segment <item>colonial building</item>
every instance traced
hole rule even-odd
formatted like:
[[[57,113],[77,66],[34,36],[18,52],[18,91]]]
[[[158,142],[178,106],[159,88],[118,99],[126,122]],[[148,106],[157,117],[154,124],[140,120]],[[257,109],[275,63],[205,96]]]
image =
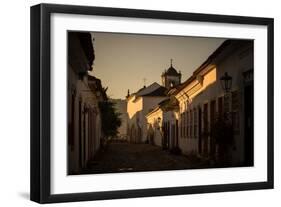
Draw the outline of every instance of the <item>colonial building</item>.
[[[157,106],[157,107],[146,115],[147,123],[148,142],[153,145],[162,146],[164,141],[164,134],[162,130],[163,120],[163,116],[164,110],[159,106]]]
[[[92,70],[92,64],[95,58],[92,41],[90,33],[69,32],[68,35],[68,90],[68,109],[68,118],[67,116],[68,124],[68,174],[77,174],[81,169],[87,165],[87,161],[93,157],[100,147],[100,140],[102,135],[101,126],[101,120],[98,102],[106,99],[106,95],[102,88],[100,80],[92,76],[90,76],[88,72]]]
[[[160,146],[164,149],[167,149],[172,150],[176,148],[178,148],[178,138],[179,140],[178,131],[178,104],[177,100],[171,97],[169,97],[163,101],[159,103],[157,107],[146,115],[146,117],[148,124],[147,126],[148,130],[148,137],[149,143],[159,146]]]
[[[131,142],[147,142],[166,148],[173,147],[174,140],[172,138],[177,132],[177,122],[175,118],[175,112],[172,110],[176,110],[173,104],[171,106],[171,100],[169,96],[167,96],[167,92],[177,86],[181,83],[181,73],[176,70],[173,66],[172,59],[171,64],[169,68],[163,72],[161,76],[162,85],[161,87],[158,83],[154,83],[147,87],[142,88],[136,93],[132,95],[128,94],[127,99],[127,108],[129,120],[128,125],[128,134]]]
[[[228,155],[232,165],[253,165],[253,66],[253,41],[241,40],[227,40],[197,69],[194,71],[193,75],[184,82],[173,94],[179,103],[179,146],[184,154],[195,154],[203,157],[215,159],[220,151],[220,146],[228,149],[222,152]],[[231,122],[231,129],[221,132],[222,126],[218,124],[220,118],[227,116],[227,120]],[[219,139],[220,135],[224,139]],[[233,135],[233,141],[230,140]]]
[[[132,94],[128,94],[127,99],[128,126],[127,129],[128,141],[134,143],[140,143],[148,141],[147,132],[147,121],[145,115],[156,107],[158,103],[162,101],[167,98],[166,93],[167,88],[161,86],[156,82],[146,87],[145,86],[137,92]]]
[[[148,136],[147,131],[150,127],[155,126],[154,119],[156,115],[154,115],[161,111],[164,106],[162,104],[160,109],[158,104],[164,100],[170,99],[167,93],[170,89],[177,87],[181,82],[181,73],[176,70],[173,66],[171,58],[171,63],[170,67],[163,72],[161,76],[162,86],[157,83],[156,82],[147,87],[144,87],[137,92],[130,95],[128,90],[127,101],[128,125],[127,132],[129,141],[134,143],[147,142],[151,141],[157,145],[161,146],[168,145],[166,137],[168,134],[165,130],[165,139],[163,144],[160,137],[164,135],[158,134],[156,131],[153,140],[151,140],[151,128],[149,129],[150,133]],[[165,108],[165,114],[162,118],[161,123],[167,122],[163,118],[170,115]],[[147,113],[154,111],[147,117],[146,118]],[[168,131],[168,125],[166,125],[167,129]],[[156,106],[158,109],[156,110]],[[171,112],[172,114],[175,112]]]

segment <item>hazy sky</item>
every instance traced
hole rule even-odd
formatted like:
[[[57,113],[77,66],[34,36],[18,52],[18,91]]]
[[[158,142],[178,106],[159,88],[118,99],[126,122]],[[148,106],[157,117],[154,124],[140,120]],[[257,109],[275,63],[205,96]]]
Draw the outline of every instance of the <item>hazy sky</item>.
[[[173,67],[182,72],[182,82],[188,78],[196,68],[200,66],[209,56],[225,39],[211,38],[201,38],[174,36],[142,35],[110,33],[99,33],[93,32],[92,35],[95,39],[94,43],[95,55],[95,59],[92,74],[102,80],[102,85],[108,88],[107,94],[112,98],[120,98],[124,99],[129,88],[131,93],[132,93],[143,87],[145,77],[147,86],[154,82],[161,84],[161,75],[164,70],[170,68],[170,59],[173,58]]]

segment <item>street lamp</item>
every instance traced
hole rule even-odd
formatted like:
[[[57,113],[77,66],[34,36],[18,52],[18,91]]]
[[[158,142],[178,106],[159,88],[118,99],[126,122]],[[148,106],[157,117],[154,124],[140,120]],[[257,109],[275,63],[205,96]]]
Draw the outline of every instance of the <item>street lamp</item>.
[[[157,125],[158,125],[157,129],[160,130],[161,118],[159,116],[157,119]]]
[[[230,98],[230,93],[229,93],[231,89],[232,85],[232,78],[226,71],[223,76],[222,75],[220,79],[222,90],[223,88],[224,94],[224,114],[226,119],[231,118],[230,116],[229,118],[229,114],[231,114],[231,112],[229,112],[230,106],[230,102],[229,104]]]
[[[233,113],[231,107],[230,108],[231,102],[230,103],[231,96],[232,78],[226,71],[223,76],[220,77],[221,86],[224,92],[224,115],[223,120],[224,120],[222,132],[223,136],[222,138],[227,139],[233,139],[234,134],[233,133]],[[232,161],[231,158],[231,154],[229,154],[229,150],[226,149],[230,147],[234,147],[233,143],[229,142],[227,143],[230,143],[226,145],[226,144],[222,142],[223,143],[219,143],[219,153],[218,158],[221,159],[221,162],[225,162]]]
[[[158,119],[158,124],[160,124],[161,120],[161,118],[159,116],[158,118],[157,121]]]
[[[162,142],[162,149],[167,149],[166,144],[166,142],[164,134],[163,127],[159,125],[161,125],[161,117],[159,117],[157,118],[158,128],[161,138]]]
[[[225,75],[220,78],[221,85],[223,89],[225,92],[226,93],[228,93],[230,91],[232,84],[232,77],[229,75],[228,74],[226,71],[224,74]]]

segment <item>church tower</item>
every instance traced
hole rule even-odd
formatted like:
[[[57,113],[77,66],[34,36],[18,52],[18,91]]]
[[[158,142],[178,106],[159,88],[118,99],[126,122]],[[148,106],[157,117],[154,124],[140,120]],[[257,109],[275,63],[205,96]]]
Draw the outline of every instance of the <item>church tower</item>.
[[[162,79],[162,85],[168,89],[172,88],[180,84],[181,82],[181,74],[180,70],[178,73],[177,71],[173,66],[173,59],[171,59],[170,67],[162,73],[161,77]]]

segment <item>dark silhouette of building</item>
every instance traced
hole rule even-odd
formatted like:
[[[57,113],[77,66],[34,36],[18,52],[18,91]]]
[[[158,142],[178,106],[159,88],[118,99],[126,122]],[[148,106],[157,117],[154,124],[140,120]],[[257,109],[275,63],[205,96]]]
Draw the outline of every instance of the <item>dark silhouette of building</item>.
[[[162,85],[168,89],[172,88],[180,84],[181,82],[181,75],[182,77],[180,70],[178,73],[177,70],[173,67],[172,62],[173,61],[171,58],[171,64],[169,68],[163,72],[161,76],[162,80]]]

